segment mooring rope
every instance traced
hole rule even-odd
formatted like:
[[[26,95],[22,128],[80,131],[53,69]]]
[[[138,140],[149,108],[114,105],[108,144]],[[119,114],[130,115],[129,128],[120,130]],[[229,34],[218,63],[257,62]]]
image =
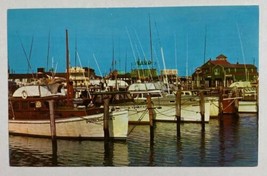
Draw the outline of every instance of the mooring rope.
[[[145,115],[148,111],[147,107],[143,112],[139,118],[137,122],[139,122],[143,119]],[[128,132],[128,135],[130,135],[137,125],[138,124],[134,125],[132,129]],[[143,111],[138,111],[141,112]],[[137,112],[137,114],[138,114],[138,113]]]

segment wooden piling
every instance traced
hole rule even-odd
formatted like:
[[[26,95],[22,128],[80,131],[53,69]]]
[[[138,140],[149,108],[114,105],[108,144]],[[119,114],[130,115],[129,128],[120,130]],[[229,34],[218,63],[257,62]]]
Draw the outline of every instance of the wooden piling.
[[[104,126],[103,124],[104,136],[104,140],[107,141],[108,141],[110,136],[109,135],[109,98],[104,98],[103,102],[104,104],[104,117],[103,122]]]
[[[200,91],[199,95],[200,97],[200,102],[199,100],[200,107],[201,121],[202,131],[205,131],[205,106],[204,95],[203,91]]]
[[[239,97],[238,99],[239,96],[238,91],[237,87],[236,89],[234,89],[233,95],[234,93],[233,98],[235,98],[234,101],[234,114],[238,115],[236,114],[238,114],[239,104]]]
[[[223,89],[221,86],[219,89],[219,98],[218,102],[219,108],[219,118],[221,118],[223,114],[223,103],[222,105],[223,99]]]
[[[56,126],[54,114],[54,100],[50,100],[48,101],[49,105],[50,119],[50,128],[51,132],[52,148],[52,162],[53,166],[57,166],[57,148],[56,131]]]
[[[181,89],[178,89],[177,93],[176,91],[176,118],[177,134],[177,138],[180,138],[181,134],[180,131],[181,115]]]
[[[151,97],[149,94],[147,97],[147,108],[149,112],[149,117],[150,133],[150,141],[153,142],[154,138],[154,120],[153,118],[154,114],[152,106]]]
[[[49,103],[50,117],[50,121],[51,137],[52,141],[56,139],[56,127],[54,115],[54,100],[49,100],[48,103]]]

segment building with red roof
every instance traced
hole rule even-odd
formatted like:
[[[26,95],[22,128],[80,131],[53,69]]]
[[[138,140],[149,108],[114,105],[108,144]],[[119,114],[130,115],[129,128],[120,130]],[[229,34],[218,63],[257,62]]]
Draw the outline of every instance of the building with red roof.
[[[194,83],[194,87],[197,88],[217,87],[221,86],[228,87],[231,83],[239,81],[244,81],[257,82],[258,78],[258,73],[257,68],[255,65],[251,64],[243,64],[235,63],[237,64],[232,64],[228,61],[226,56],[222,54],[218,55],[215,60],[209,60],[201,66],[197,68],[193,74],[192,75],[192,79]]]

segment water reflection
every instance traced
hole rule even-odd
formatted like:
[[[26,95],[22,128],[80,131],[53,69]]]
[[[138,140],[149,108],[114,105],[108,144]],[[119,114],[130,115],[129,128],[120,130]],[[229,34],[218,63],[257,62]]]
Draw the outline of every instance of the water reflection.
[[[10,165],[13,166],[126,166],[129,164],[128,159],[128,150],[126,142],[111,142],[104,144],[104,141],[79,141],[57,140],[55,144],[53,146],[51,140],[45,139],[26,137],[14,136],[10,136]]]
[[[177,137],[177,128],[176,123],[161,123],[157,122],[154,131],[154,140],[150,141],[150,127],[145,125],[143,126],[137,126],[130,132],[127,142],[116,142],[110,141],[106,142],[100,141],[76,141],[58,140],[54,143],[49,139],[43,139],[24,137],[10,136],[10,165],[13,166],[256,166],[258,159],[258,128],[257,117],[249,115],[243,115],[239,117],[225,116],[221,119],[211,119],[210,123],[205,124],[205,132],[200,124],[181,123],[180,128],[180,137]],[[131,125],[129,129],[134,128]]]

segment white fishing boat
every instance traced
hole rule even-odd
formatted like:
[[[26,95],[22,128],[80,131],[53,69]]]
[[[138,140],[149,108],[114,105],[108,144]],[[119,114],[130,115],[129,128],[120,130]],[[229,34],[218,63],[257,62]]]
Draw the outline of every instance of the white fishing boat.
[[[128,90],[133,98],[135,105],[131,106],[128,106],[129,114],[129,122],[138,122],[142,123],[149,122],[149,115],[146,103],[147,99],[147,95],[151,95],[151,100],[153,104],[154,120],[159,121],[176,121],[176,101],[175,94],[168,94],[164,91],[165,89],[162,83],[158,82],[153,83],[135,83],[129,86]],[[198,101],[189,94],[191,96],[188,96],[188,92],[184,92],[182,97],[181,112],[181,121],[186,122],[201,122],[200,106]],[[209,122],[210,116],[210,103],[206,101],[205,106],[205,122]],[[127,108],[126,104],[123,108]]]
[[[239,100],[238,111],[240,113],[257,113],[258,109],[257,98],[257,87],[253,87],[250,82],[246,81],[242,82],[235,82],[230,85],[230,86],[233,90],[237,91],[242,98],[242,99]]]

